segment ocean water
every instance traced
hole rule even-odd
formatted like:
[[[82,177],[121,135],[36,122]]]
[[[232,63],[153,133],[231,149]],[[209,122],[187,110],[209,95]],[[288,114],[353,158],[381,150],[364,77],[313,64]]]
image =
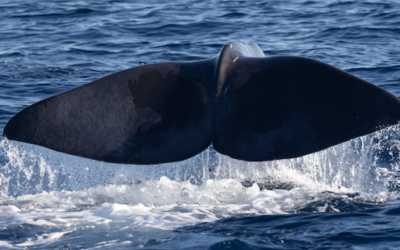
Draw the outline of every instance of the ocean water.
[[[400,124],[303,157],[287,160],[253,163],[235,160],[217,153],[211,148],[190,159],[181,162],[149,166],[110,164],[68,155],[37,146],[5,140],[0,140],[0,249],[374,249],[400,249]],[[216,55],[224,44],[231,41],[258,43],[266,56],[287,55],[302,56],[323,61],[375,84],[400,97],[400,3],[396,1],[373,0],[365,1],[338,1],[273,0],[249,1],[142,0],[128,1],[113,0],[59,1],[1,0],[0,5],[0,132],[12,116],[33,103],[127,68],[159,62],[200,60]]]

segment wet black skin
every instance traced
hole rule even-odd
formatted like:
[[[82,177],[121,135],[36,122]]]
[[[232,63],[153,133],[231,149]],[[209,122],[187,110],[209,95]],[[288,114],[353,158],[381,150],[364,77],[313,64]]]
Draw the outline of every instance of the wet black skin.
[[[385,90],[322,62],[305,58],[285,56],[267,58],[250,56],[234,42],[224,46],[220,54],[213,58],[191,63],[164,63],[141,66],[114,74],[34,104],[14,116],[5,127],[3,135],[9,139],[39,145],[61,152],[107,162],[134,164],[154,164],[184,160],[197,154],[212,144],[217,151],[233,158],[250,161],[263,161],[296,157],[318,151],[334,145],[378,130],[397,123],[400,119],[400,100]]]

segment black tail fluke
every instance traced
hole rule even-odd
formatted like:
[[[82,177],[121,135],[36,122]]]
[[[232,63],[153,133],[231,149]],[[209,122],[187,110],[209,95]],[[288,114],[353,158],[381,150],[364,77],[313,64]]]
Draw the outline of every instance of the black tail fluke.
[[[230,43],[225,45],[218,57],[191,63],[164,63],[141,66],[117,73],[37,103],[23,110],[9,121],[4,130],[4,136],[10,139],[39,145],[66,153],[108,162],[139,164],[152,164],[184,160],[204,150],[213,142],[216,150],[234,158],[251,161],[261,161],[296,157],[315,152],[356,137],[364,135],[397,123],[400,118],[400,102],[398,98],[380,88],[333,67],[317,61],[298,57],[279,57],[265,58],[257,45],[251,44]]]
[[[149,164],[181,160],[195,155],[208,147],[213,139],[213,131],[211,115],[211,100],[206,99],[209,91],[207,84],[212,82],[214,60],[209,60],[190,64],[170,63],[164,63],[137,67],[114,74],[80,87],[42,101],[27,108],[11,119],[5,128],[4,135],[9,139],[40,145],[58,151],[102,161],[120,163]]]

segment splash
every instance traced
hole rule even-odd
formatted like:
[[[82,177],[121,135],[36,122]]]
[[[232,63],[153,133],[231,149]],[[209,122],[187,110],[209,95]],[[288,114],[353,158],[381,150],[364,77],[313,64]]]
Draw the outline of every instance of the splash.
[[[1,146],[4,162],[0,169],[0,212],[1,216],[0,229],[6,232],[34,230],[35,236],[28,235],[19,241],[0,241],[0,246],[18,248],[57,245],[61,242],[88,246],[95,245],[100,248],[149,247],[160,244],[159,239],[174,239],[178,229],[217,221],[226,218],[249,217],[263,215],[328,212],[333,213],[358,211],[371,204],[397,198],[400,147],[399,126],[394,126],[384,130],[340,144],[320,152],[298,158],[268,162],[244,162],[219,154],[211,148],[192,158],[181,162],[150,166],[110,164],[81,158],[60,153],[38,146],[3,140]],[[97,235],[93,239],[88,235]],[[221,240],[216,238],[214,243]]]
[[[210,180],[218,180],[231,179],[236,180],[246,186],[250,186],[257,182],[261,189],[290,189],[298,187],[304,187],[321,191],[328,191],[342,193],[361,193],[373,200],[387,196],[389,187],[398,185],[397,174],[399,167],[400,138],[399,133],[400,126],[396,125],[374,133],[348,141],[319,152],[296,158],[266,162],[249,162],[236,160],[218,153],[211,147],[196,156],[181,162],[156,165],[128,165],[104,163],[56,152],[42,147],[13,141],[3,140],[0,144],[1,151],[8,160],[0,168],[0,195],[5,196],[16,196],[55,191],[72,191],[85,190],[98,186],[117,185],[131,185],[143,182],[158,180],[163,177],[178,182],[187,182],[193,185],[201,185]]]

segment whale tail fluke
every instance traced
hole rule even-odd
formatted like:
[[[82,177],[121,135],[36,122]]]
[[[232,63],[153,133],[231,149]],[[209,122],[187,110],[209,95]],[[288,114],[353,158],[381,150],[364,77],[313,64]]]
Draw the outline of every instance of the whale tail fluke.
[[[39,145],[62,152],[107,162],[137,164],[153,164],[183,160],[195,155],[213,143],[216,150],[233,158],[251,161],[264,161],[302,156],[397,123],[400,118],[400,102],[398,98],[378,87],[331,66],[311,59],[285,56],[266,58],[256,44],[231,43],[224,46],[220,54],[211,59],[190,63],[164,63],[140,66],[114,74],[37,103],[25,109],[12,118],[5,127],[3,135],[9,139]]]
[[[261,161],[291,158],[305,155],[378,130],[397,123],[400,119],[400,100],[385,90],[336,68],[318,61],[299,57],[280,56],[268,58],[258,58],[240,57],[231,65],[218,100],[217,115],[218,119],[215,126],[216,136],[214,143],[214,148],[221,153],[228,155],[234,158],[250,161]]]
[[[208,65],[213,63],[213,59],[199,63],[186,64],[174,63],[164,63],[142,66],[130,69],[114,74],[37,103],[25,109],[11,119],[4,130],[4,136],[11,140],[15,140],[43,146],[57,151],[102,161],[120,163],[150,164],[175,161],[190,157],[200,152],[209,146],[213,138],[211,119],[209,119],[210,105],[208,105],[206,83],[212,82],[204,76],[212,77],[212,73],[204,72],[212,67]],[[194,69],[196,74],[191,74]]]

